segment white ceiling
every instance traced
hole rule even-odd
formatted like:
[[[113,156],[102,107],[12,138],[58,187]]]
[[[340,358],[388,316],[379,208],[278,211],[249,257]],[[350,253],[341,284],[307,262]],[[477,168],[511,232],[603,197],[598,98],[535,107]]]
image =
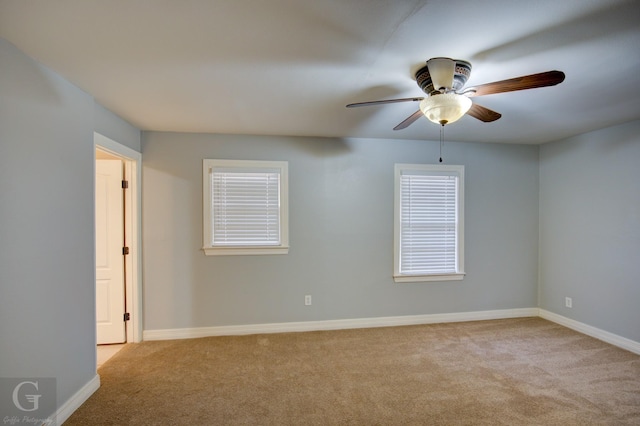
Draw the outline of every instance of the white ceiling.
[[[392,98],[422,96],[411,74],[431,57],[444,56],[471,61],[473,67],[468,86],[555,69],[566,72],[566,80],[558,86],[472,98],[475,102],[502,113],[502,119],[486,124],[467,116],[446,127],[446,140],[516,143],[543,143],[640,118],[640,1],[634,0],[457,0],[61,0],[57,1],[0,0],[0,36],[95,97],[98,102],[143,130],[248,134],[438,140],[439,126],[422,118],[405,130],[393,131],[393,127],[417,110],[417,102],[347,109],[346,103]]]

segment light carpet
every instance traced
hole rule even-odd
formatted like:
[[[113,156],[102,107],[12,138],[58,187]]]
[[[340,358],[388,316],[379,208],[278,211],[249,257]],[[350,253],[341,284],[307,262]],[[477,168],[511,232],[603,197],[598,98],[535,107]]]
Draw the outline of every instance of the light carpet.
[[[365,329],[216,337],[167,341],[153,341],[128,345],[98,370],[103,385],[64,423],[70,425],[323,425],[640,425],[640,356],[540,318],[513,319]]]

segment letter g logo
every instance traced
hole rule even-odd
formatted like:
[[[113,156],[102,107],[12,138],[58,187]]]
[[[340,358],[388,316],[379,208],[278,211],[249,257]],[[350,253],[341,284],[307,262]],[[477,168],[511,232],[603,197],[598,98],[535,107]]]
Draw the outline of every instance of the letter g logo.
[[[24,395],[28,402],[32,403],[32,408],[25,408],[20,404],[19,397],[19,393],[21,389],[24,385],[33,385],[36,391],[38,390],[38,382],[23,381],[17,385],[14,389],[13,394],[13,402],[16,407],[22,411],[29,412],[38,410],[39,403],[39,399],[42,395],[38,394]]]

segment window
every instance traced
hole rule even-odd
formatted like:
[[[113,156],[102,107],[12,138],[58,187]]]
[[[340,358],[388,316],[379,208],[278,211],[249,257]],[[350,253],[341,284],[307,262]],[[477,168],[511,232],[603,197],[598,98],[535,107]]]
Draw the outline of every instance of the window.
[[[265,254],[288,254],[288,163],[275,161],[248,161],[204,159],[203,164],[203,248],[206,255],[242,255]]]
[[[395,164],[394,278],[396,282],[459,280],[464,278],[463,251],[463,236],[464,166]]]

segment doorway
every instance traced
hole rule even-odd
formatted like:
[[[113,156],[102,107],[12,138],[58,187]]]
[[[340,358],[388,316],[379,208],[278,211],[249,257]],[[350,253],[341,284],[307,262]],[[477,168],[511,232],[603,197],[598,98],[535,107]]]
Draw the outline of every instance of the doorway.
[[[123,327],[124,341],[130,343],[140,342],[142,338],[141,259],[141,238],[140,234],[141,228],[140,206],[141,202],[140,182],[141,168],[141,154],[98,133],[94,133],[94,167],[96,183],[103,178],[98,175],[101,168],[99,162],[111,162],[117,164],[120,171],[121,181],[126,181],[127,188],[123,190],[120,196],[122,204],[118,212],[123,220],[122,231],[122,237],[117,244],[121,245],[120,250],[125,250],[128,254],[120,256],[122,271],[115,271],[116,275],[122,275],[124,282],[122,286],[122,314],[111,314],[112,318],[121,319],[119,325]],[[104,306],[99,305],[99,298],[104,296],[107,286],[98,284],[99,273],[97,269],[96,274],[96,339],[98,336],[98,323],[99,315],[104,316]],[[104,261],[96,243],[95,261],[97,266]],[[107,352],[114,353],[114,349],[123,346],[115,344],[112,348],[105,347]],[[95,215],[98,222],[100,213],[97,206]],[[96,202],[100,201],[96,189]],[[98,242],[98,231],[96,227],[96,242]],[[105,361],[103,357],[96,357],[97,360]],[[101,342],[96,340],[96,345]]]

